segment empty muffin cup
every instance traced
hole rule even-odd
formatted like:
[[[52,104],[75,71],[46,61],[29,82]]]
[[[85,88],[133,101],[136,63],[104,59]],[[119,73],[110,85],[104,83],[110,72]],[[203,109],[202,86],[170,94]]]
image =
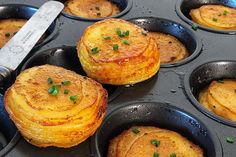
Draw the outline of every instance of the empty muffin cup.
[[[222,149],[220,143],[216,134],[201,121],[190,114],[186,112],[168,104],[159,102],[137,102],[139,103],[126,104],[116,108],[107,115],[104,120],[102,124],[93,137],[92,144],[92,150],[95,155],[99,157],[103,157],[107,156],[109,141],[119,134],[123,131],[133,126],[155,126],[161,128],[168,129],[179,133],[194,143],[198,145],[203,149],[205,157],[222,157]]]
[[[184,82],[186,95],[187,95],[189,99],[195,107],[203,113],[215,120],[221,123],[235,127],[236,127],[236,122],[231,121],[219,116],[212,112],[211,112],[200,104],[198,100],[199,96],[199,93],[207,87],[209,86],[209,85],[213,80],[219,82],[217,83],[221,83],[220,79],[221,80],[226,79],[236,79],[236,62],[234,61],[230,61],[227,60],[223,61],[214,61],[206,63],[192,69],[186,74]]]
[[[207,27],[196,23],[192,21],[192,20],[189,14],[191,9],[195,9],[200,7],[203,5],[210,4],[214,4],[227,6],[232,8],[236,8],[236,2],[233,0],[190,0],[192,1],[186,0],[177,0],[176,7],[176,11],[180,18],[186,22],[194,27],[198,26],[199,28],[212,32],[226,34],[236,34],[236,30],[219,30]]]
[[[158,32],[171,35],[177,38],[186,48],[188,52],[188,56],[182,60],[172,63],[161,64],[161,67],[172,67],[179,66],[185,64],[189,62],[199,55],[200,51],[201,53],[202,44],[199,38],[194,34],[192,30],[190,30],[184,26],[176,22],[166,19],[155,17],[142,17],[138,18],[130,19],[129,21],[143,28],[149,32]]]
[[[96,13],[96,17],[97,15],[96,19],[95,17],[90,18],[88,17],[77,16],[69,13],[64,10],[62,14],[67,17],[73,19],[77,20],[92,21],[97,21],[102,20],[106,18],[116,18],[124,15],[125,14],[131,9],[133,2],[132,0],[110,0],[107,2],[111,2],[111,4],[114,4],[119,8],[120,12],[114,15],[113,15],[106,17],[100,17],[101,15],[101,11],[99,7],[100,6],[97,6],[94,8],[91,7],[88,11],[89,13],[89,10],[94,10]],[[66,6],[66,3],[70,0],[57,0],[65,4]],[[107,11],[107,9],[104,10]],[[87,7],[86,9],[88,9]]]
[[[80,63],[80,61],[77,55],[77,51],[75,47],[69,47],[64,46],[66,47],[53,48],[53,49],[46,50],[42,52],[39,52],[34,55],[27,60],[20,69],[17,73],[19,74],[20,72],[24,70],[32,67],[41,65],[48,64],[59,66],[72,71],[76,72],[76,73],[81,75],[86,76],[86,74],[83,69]],[[109,99],[107,100],[111,101],[117,97],[122,91],[123,87],[110,85],[103,84],[103,87],[108,91]]]
[[[0,93],[0,156],[3,156],[13,148],[19,139],[20,137],[19,131],[18,133],[17,129],[14,124],[10,119],[7,112],[6,111],[3,104],[3,97]]]
[[[7,19],[30,19],[37,10],[38,9],[32,6],[20,4],[7,4],[5,5],[0,5],[0,20]],[[42,45],[47,43],[48,42],[54,37],[56,33],[55,28],[56,30],[56,22],[54,21],[50,26],[45,33],[38,42],[36,46],[36,48],[42,46]],[[10,37],[16,33],[15,31],[13,34],[10,34],[7,32],[4,33],[8,33],[4,35],[6,36],[7,35]]]

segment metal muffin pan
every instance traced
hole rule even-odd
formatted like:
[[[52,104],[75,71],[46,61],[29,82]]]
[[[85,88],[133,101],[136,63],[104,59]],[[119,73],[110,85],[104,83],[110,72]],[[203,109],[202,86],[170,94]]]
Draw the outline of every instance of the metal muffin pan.
[[[185,21],[189,24],[191,25],[196,24],[198,25],[198,24],[192,21],[190,16],[189,13],[191,9],[199,8],[200,7],[205,4],[215,4],[224,5],[232,8],[236,8],[236,1],[234,0],[190,0],[177,0],[176,7],[177,14]],[[199,24],[199,28],[204,29],[208,31],[219,33],[230,34],[236,34],[236,30],[218,30],[210,28],[205,26],[200,25]]]
[[[133,2],[132,0],[110,0],[111,2],[115,4],[120,8],[121,12],[118,14],[114,16],[110,16],[113,18],[116,18],[121,16],[125,14],[131,9]],[[71,15],[67,13],[64,10],[62,14],[67,17],[73,19],[77,20],[92,21],[98,21],[106,18],[88,18],[82,17]],[[56,0],[63,3],[65,3],[69,0]],[[110,18],[109,16],[108,18]]]
[[[129,1],[132,4],[127,12],[119,16],[119,18],[129,20],[150,31],[159,31],[171,34],[175,36],[186,45],[187,49],[191,51],[192,55],[188,58],[173,65],[162,65],[160,71],[153,78],[128,88],[118,87],[106,87],[112,93],[108,104],[107,113],[101,126],[91,139],[90,138],[77,146],[67,149],[51,147],[47,148],[39,148],[27,143],[13,127],[13,131],[7,130],[11,125],[1,125],[0,133],[0,156],[13,157],[71,157],[76,156],[87,157],[91,156],[105,157],[109,140],[130,126],[138,124],[147,125],[152,125],[176,131],[185,136],[195,143],[200,145],[204,150],[206,157],[234,157],[236,153],[236,140],[232,145],[226,142],[226,137],[232,137],[235,141],[236,139],[236,126],[228,123],[223,119],[208,112],[199,105],[195,97],[200,87],[205,85],[212,79],[217,79],[223,77],[235,78],[235,73],[222,69],[227,68],[234,68],[236,57],[236,51],[235,47],[236,35],[228,35],[235,32],[218,33],[220,31],[210,31],[207,29],[202,29],[192,30],[191,25],[185,22],[178,12],[178,5],[183,2],[187,3],[189,1],[173,0],[149,0],[145,1],[139,0]],[[68,17],[63,11],[56,20],[57,34],[48,42],[44,42],[36,49],[32,50],[32,56],[28,56],[19,67],[15,74],[18,75],[22,70],[36,65],[47,64],[59,65],[72,70],[80,74],[84,74],[77,57],[76,51],[75,47],[86,27],[101,19],[90,20]],[[27,0],[12,0],[6,1],[0,0],[1,6],[24,5],[31,6],[38,9],[46,0],[39,1]],[[204,76],[204,70],[213,67],[212,75],[201,77],[202,81],[197,80],[197,75]],[[8,124],[12,124],[8,117],[6,112],[0,111],[0,117],[5,116]],[[229,0],[227,5],[234,7],[236,5],[233,0]],[[209,1],[195,0],[192,4],[207,2]],[[227,66],[217,66],[222,62],[227,64]],[[0,90],[2,95],[6,89]],[[14,76],[9,81],[14,82]],[[146,116],[148,110],[151,114]],[[137,21],[148,21],[143,23]],[[0,118],[0,122],[5,121]],[[11,132],[11,137],[7,134]],[[206,84],[200,84],[204,81]]]

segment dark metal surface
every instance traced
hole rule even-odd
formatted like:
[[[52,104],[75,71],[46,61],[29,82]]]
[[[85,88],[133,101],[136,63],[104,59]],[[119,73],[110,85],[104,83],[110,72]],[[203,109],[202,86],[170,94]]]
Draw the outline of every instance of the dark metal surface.
[[[209,29],[201,29],[201,27],[195,31],[191,30],[191,25],[179,14],[180,6],[183,8],[188,6],[197,7],[199,3],[209,2],[206,0],[185,0],[186,6],[179,3],[183,0],[133,0],[133,4],[130,10],[125,14],[119,17],[127,20],[139,17],[158,17],[162,19],[166,19],[177,24],[174,31],[169,28],[170,33],[177,36],[181,41],[185,42],[185,36],[178,32],[179,23],[183,27],[182,31],[188,33],[194,40],[187,40],[185,44],[188,48],[195,44],[191,41],[200,40],[198,43],[202,44],[200,53],[187,62],[179,65],[173,66],[166,68],[163,65],[158,74],[151,79],[142,83],[132,86],[124,88],[121,94],[108,103],[107,116],[114,110],[132,103],[140,103],[144,105],[146,104],[141,102],[161,102],[159,103],[153,103],[151,106],[155,104],[158,108],[166,103],[175,106],[174,110],[176,114],[181,116],[195,119],[198,123],[202,124],[211,135],[210,138],[213,142],[218,140],[222,146],[223,157],[235,157],[236,151],[236,143],[232,144],[226,142],[226,137],[231,136],[236,142],[236,126],[226,124],[203,111],[194,102],[194,94],[186,84],[192,79],[194,83],[198,78],[194,75],[189,81],[189,77],[196,68],[209,62],[216,61],[236,60],[236,48],[235,50],[236,35],[228,35],[234,33],[234,31],[228,32],[216,32]],[[91,148],[96,144],[94,140],[89,139],[77,146],[69,149],[49,148],[39,148],[29,145],[22,137],[12,150],[7,153],[6,157],[82,157],[96,156],[99,152]],[[58,33],[47,43],[41,45],[38,49],[33,51],[32,54],[40,54],[46,50],[57,48],[63,48],[67,46],[75,46],[82,35],[85,28],[95,22],[93,21],[87,21],[69,18],[62,13],[57,19]],[[38,7],[48,0],[35,1],[31,0],[13,0],[5,1],[1,0],[0,4],[25,4]],[[187,136],[204,147],[206,152],[212,151],[219,152],[222,150],[217,146],[205,146],[201,143],[205,140],[194,140],[194,134],[186,133],[180,129],[176,129],[182,134]],[[221,69],[215,68],[215,72],[225,74],[221,76],[228,76],[229,73],[235,76],[229,69]],[[218,2],[228,2],[228,6],[236,7],[236,0],[221,0]],[[104,151],[108,142],[105,138],[103,141],[97,141],[104,145]],[[186,126],[190,123],[188,123],[184,125],[195,133],[199,129]],[[175,128],[165,121],[164,127]],[[112,123],[107,126],[116,129],[116,125]],[[128,110],[126,106],[122,111],[126,112],[129,117]],[[206,157],[214,157],[214,154],[208,153]],[[124,124],[131,121],[127,117],[127,121],[123,120]],[[109,130],[104,132],[112,137]],[[117,129],[115,133],[121,132],[122,129]],[[155,124],[160,124],[163,122],[155,121]],[[138,118],[144,116],[141,114],[136,116]],[[183,109],[187,114],[181,114]],[[117,119],[123,119],[124,114]],[[11,141],[4,149],[11,145]],[[208,69],[203,68],[201,73]],[[217,1],[211,0],[210,2],[214,3]],[[201,84],[195,84],[194,88]],[[106,126],[105,121],[102,126]],[[189,94],[193,95],[190,98]],[[182,125],[178,125],[180,128]],[[211,77],[216,78],[217,76]],[[234,64],[229,64],[234,66]],[[154,117],[159,115],[154,115]]]

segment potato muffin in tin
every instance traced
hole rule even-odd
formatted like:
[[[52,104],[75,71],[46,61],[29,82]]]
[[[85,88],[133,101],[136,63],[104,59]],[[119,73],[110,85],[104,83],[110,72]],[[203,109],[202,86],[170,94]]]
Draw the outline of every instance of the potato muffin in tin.
[[[77,145],[85,140],[92,135],[100,125],[105,113],[107,102],[107,92],[102,86],[102,85],[89,78],[77,74],[64,68],[50,65],[42,65],[44,66],[33,67],[22,72],[17,78],[15,82],[5,93],[4,100],[5,107],[10,117],[26,140],[30,143],[36,146],[41,147],[53,146],[66,148]]]

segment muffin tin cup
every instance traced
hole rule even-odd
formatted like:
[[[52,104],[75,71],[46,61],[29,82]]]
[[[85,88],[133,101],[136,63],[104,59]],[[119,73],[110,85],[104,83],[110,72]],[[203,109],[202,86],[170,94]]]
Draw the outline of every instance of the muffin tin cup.
[[[86,74],[83,69],[80,63],[80,61],[78,57],[76,47],[66,46],[64,47],[60,47],[47,50],[43,51],[44,52],[39,52],[28,59],[18,71],[17,74],[24,70],[32,67],[41,65],[48,64],[59,66],[69,70],[71,70],[81,75],[86,76]],[[123,91],[123,87],[122,86],[118,86],[103,84],[103,86],[108,92],[109,97],[108,100],[110,102],[118,96]]]
[[[228,125],[234,127],[236,127],[236,122],[231,121],[217,115],[209,111],[200,104],[197,99],[198,99],[198,95],[201,90],[205,88],[209,85],[211,81],[215,80],[226,79],[236,79],[236,61],[224,60],[220,60],[218,61],[213,61],[205,63],[197,67],[195,67],[188,72],[185,77],[184,81],[185,91],[188,98],[197,109],[206,115],[220,123]]]
[[[67,13],[64,10],[62,13],[64,16],[72,19],[86,21],[98,21],[110,18],[117,18],[122,16],[126,14],[131,8],[133,4],[133,0],[109,0],[112,2],[118,5],[118,6],[121,10],[122,11],[118,14],[117,15],[103,18],[89,18],[81,17],[73,15],[71,15]],[[56,0],[63,3],[64,3],[69,0]]]
[[[21,137],[17,129],[13,123],[10,119],[7,112],[5,110],[3,103],[3,97],[0,93],[0,122],[1,120],[0,127],[0,156],[3,156],[11,150],[15,145],[20,138]]]
[[[236,4],[235,0],[190,0],[177,0],[176,6],[175,6],[176,11],[180,18],[186,22],[191,25],[195,24],[198,25],[199,28],[210,32],[225,34],[229,34],[233,35],[236,34],[236,30],[219,30],[210,28],[196,23],[192,21],[190,16],[189,13],[191,9],[193,9],[201,7],[202,5],[209,4],[215,4],[224,5],[229,7],[236,8]]]
[[[109,142],[111,139],[118,135],[123,131],[135,125],[154,126],[167,129],[178,132],[189,139],[189,140],[203,148],[205,157],[222,157],[222,150],[221,145],[218,138],[212,129],[208,128],[204,123],[190,114],[171,105],[165,103],[157,102],[137,102],[120,106],[109,113],[105,118],[102,124],[93,137],[92,144],[92,150],[95,156],[101,157],[105,157],[107,154]]]
[[[157,17],[138,17],[140,18],[135,18],[128,20],[131,22],[141,27],[150,32],[159,32],[172,35],[173,36],[180,40],[186,47],[189,53],[188,57],[180,61],[173,63],[165,64],[161,64],[162,69],[163,68],[174,67],[178,66],[183,65],[191,61],[199,55],[201,51],[202,45],[201,40],[195,35],[193,31],[178,23],[170,20]]]

